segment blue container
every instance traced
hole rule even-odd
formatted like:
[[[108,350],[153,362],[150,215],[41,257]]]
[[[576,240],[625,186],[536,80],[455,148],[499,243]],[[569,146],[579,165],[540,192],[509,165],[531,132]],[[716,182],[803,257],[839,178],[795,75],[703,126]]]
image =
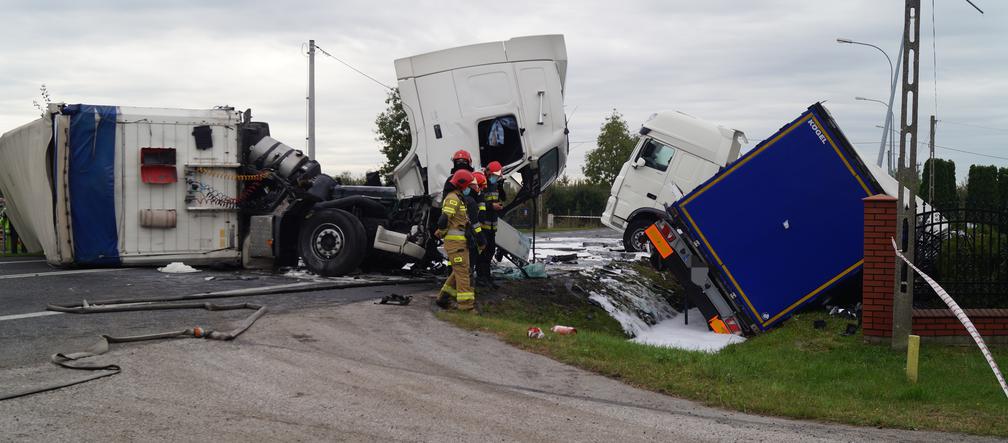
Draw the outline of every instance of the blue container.
[[[765,330],[785,319],[798,308],[814,301],[832,286],[858,273],[863,263],[863,198],[879,193],[881,189],[823,106],[817,102],[800,116],[674,204],[692,239],[697,240],[714,276],[735,295],[734,301],[759,329]]]

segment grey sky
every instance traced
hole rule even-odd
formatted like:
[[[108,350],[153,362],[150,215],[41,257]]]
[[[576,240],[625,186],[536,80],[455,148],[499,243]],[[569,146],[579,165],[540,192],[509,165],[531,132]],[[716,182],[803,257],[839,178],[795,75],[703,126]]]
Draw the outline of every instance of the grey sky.
[[[294,146],[304,147],[306,64],[301,45],[313,37],[321,47],[390,85],[395,83],[392,59],[449,47],[533,34],[564,33],[569,53],[567,104],[573,144],[567,175],[579,176],[584,153],[593,148],[601,120],[616,107],[635,130],[648,115],[659,110],[676,110],[745,131],[753,145],[802,112],[812,102],[823,101],[865,157],[874,159],[885,109],[880,104],[853,100],[855,95],[887,100],[889,67],[881,53],[870,48],[834,43],[837,36],[878,44],[896,59],[902,28],[902,0],[825,2],[789,1],[587,1],[554,2],[517,0],[508,2],[450,1],[216,2],[1,2],[5,24],[0,27],[0,131],[8,131],[38,116],[32,104],[44,82],[55,101],[159,107],[205,108],[223,104],[252,108],[256,119],[270,122],[273,136]],[[980,15],[963,0],[937,0],[938,144],[1007,158],[1008,116],[1008,1],[978,0],[986,15]],[[375,116],[384,109],[385,90],[329,58],[317,60],[318,157],[328,172],[373,170],[382,162],[373,134]],[[927,141],[927,118],[934,110],[931,38],[931,1],[923,0],[919,140]],[[1008,165],[1008,161],[937,149],[938,156],[955,160],[960,181],[971,163]]]

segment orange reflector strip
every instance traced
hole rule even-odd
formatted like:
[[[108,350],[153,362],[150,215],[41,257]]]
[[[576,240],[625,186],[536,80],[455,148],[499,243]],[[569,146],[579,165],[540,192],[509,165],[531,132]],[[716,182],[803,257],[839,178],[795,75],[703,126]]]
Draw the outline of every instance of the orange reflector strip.
[[[708,322],[714,332],[720,334],[729,334],[731,333],[728,328],[724,321],[722,321],[719,317],[715,315],[715,316],[711,318]]]
[[[661,256],[662,258],[666,258],[672,254],[673,250],[665,238],[661,234],[656,225],[653,224],[645,230],[645,233],[649,239]]]

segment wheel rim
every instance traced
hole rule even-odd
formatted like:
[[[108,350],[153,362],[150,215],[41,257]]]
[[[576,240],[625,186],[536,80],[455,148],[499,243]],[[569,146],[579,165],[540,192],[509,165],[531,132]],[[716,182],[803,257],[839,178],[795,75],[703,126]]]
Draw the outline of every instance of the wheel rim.
[[[315,229],[312,236],[313,240],[312,245],[313,252],[319,257],[326,259],[331,259],[340,253],[344,244],[344,236],[342,230],[336,225],[327,223],[319,226]]]
[[[631,244],[637,252],[649,252],[650,248],[650,243],[647,239],[644,229],[638,229],[633,232],[631,236]]]

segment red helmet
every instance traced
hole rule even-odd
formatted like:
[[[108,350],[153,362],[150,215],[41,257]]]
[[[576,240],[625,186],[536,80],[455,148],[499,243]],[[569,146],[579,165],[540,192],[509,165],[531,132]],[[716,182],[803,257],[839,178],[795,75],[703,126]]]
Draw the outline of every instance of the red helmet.
[[[452,157],[452,161],[455,162],[462,160],[470,164],[472,163],[472,158],[470,153],[464,149],[460,149],[454,153]]]
[[[489,174],[496,175],[502,175],[502,166],[500,162],[496,161],[492,161],[487,165],[486,170]]]
[[[463,189],[470,185],[474,179],[472,173],[466,170],[462,169],[455,172],[450,179],[450,183],[457,189]]]
[[[478,184],[478,190],[486,189],[487,184],[487,180],[486,176],[481,172],[477,171],[472,173],[474,179],[474,183]]]

